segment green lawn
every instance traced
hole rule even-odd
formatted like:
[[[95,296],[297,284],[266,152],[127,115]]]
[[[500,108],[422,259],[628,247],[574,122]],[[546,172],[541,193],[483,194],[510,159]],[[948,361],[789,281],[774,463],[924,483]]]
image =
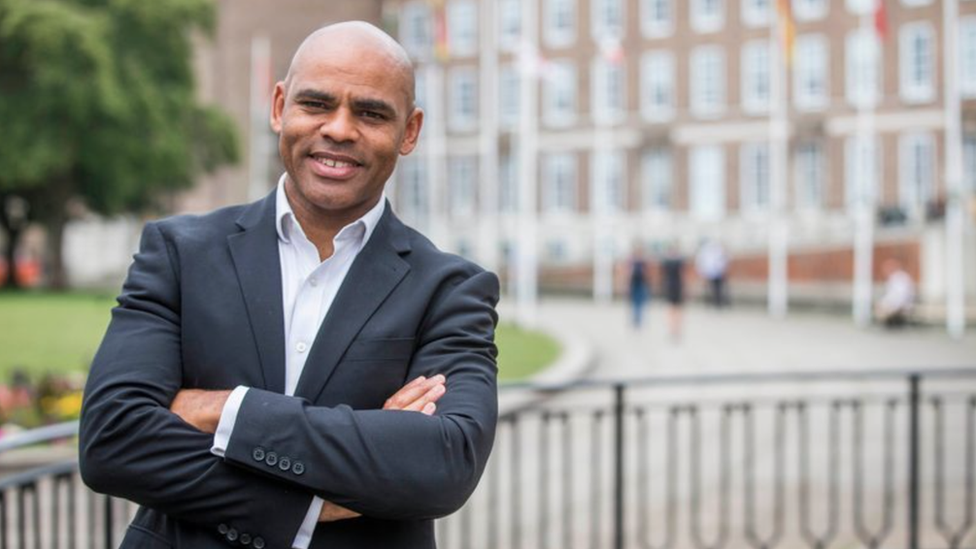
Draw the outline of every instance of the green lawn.
[[[80,293],[59,294],[30,292],[0,292],[0,382],[7,382],[13,369],[23,369],[36,379],[41,373],[51,372],[86,371],[109,321],[110,309],[116,304],[111,296]],[[501,324],[497,332],[500,378],[504,380],[518,380],[530,375],[555,360],[559,353],[559,345],[545,334],[520,330],[509,324]]]

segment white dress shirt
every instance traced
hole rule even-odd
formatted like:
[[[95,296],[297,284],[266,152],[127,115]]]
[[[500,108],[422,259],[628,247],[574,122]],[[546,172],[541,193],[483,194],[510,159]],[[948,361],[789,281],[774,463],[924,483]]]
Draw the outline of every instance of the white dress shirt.
[[[333,255],[321,262],[316,247],[307,237],[296,217],[285,193],[284,184],[286,175],[281,175],[276,192],[276,225],[281,273],[286,357],[285,370],[285,394],[290,396],[294,394],[315,338],[353,262],[368,241],[385,210],[385,196],[363,216],[342,228],[333,240]],[[238,385],[225,403],[215,435],[211,453],[223,457],[232,435],[238,412],[248,388]],[[324,500],[315,496],[292,546],[294,549],[308,549]]]

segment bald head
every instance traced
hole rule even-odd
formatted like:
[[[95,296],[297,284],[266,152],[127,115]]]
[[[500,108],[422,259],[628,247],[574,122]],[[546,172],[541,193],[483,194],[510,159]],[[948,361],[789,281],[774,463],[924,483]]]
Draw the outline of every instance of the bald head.
[[[294,74],[309,63],[314,63],[323,56],[331,55],[340,50],[361,52],[376,62],[388,65],[390,75],[400,79],[407,100],[408,110],[412,110],[415,102],[415,79],[413,66],[407,53],[398,42],[378,27],[363,21],[347,21],[324,26],[310,34],[300,45],[291,62],[285,81],[286,87],[290,85]]]

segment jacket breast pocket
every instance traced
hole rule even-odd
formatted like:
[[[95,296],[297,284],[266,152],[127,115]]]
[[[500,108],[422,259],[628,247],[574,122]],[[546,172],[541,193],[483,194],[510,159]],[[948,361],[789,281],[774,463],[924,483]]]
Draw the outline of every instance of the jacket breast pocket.
[[[351,362],[367,361],[374,362],[387,361],[405,363],[409,361],[414,348],[414,338],[362,338],[354,340],[350,345],[344,357],[344,361]]]

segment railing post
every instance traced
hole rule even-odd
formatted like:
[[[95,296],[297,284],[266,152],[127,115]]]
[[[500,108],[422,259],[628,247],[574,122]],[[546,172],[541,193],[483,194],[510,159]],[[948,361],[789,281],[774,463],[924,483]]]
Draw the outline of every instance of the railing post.
[[[614,523],[614,549],[623,549],[624,545],[624,418],[625,414],[624,399],[625,385],[621,383],[614,386],[614,425],[615,429],[614,440],[614,513],[613,517]]]
[[[920,487],[920,440],[919,421],[921,374],[915,373],[909,375],[909,427],[908,442],[909,446],[908,463],[909,468],[908,475],[908,549],[919,549],[919,531]]]
[[[114,526],[113,505],[112,498],[106,494],[104,501],[105,512],[104,517],[104,533],[105,549],[114,549],[113,530]]]

